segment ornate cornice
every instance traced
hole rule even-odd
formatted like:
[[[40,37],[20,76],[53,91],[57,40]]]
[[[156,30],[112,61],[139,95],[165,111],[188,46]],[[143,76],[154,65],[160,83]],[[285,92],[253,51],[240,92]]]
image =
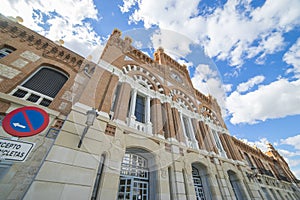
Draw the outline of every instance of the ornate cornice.
[[[83,62],[84,58],[68,49],[58,44],[57,44],[50,40],[31,30],[7,18],[0,14],[0,32],[8,34],[13,38],[18,38],[21,43],[25,43],[29,46],[35,47],[38,50],[42,51],[42,55],[47,58],[50,58],[62,63],[70,67],[77,72],[80,68]]]

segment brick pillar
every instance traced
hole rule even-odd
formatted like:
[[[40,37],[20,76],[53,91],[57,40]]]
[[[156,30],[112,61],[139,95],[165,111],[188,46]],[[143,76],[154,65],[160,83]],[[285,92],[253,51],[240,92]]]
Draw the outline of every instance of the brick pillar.
[[[172,111],[171,107],[169,103],[165,103],[166,115],[167,119],[166,120],[168,133],[168,138],[172,138],[176,139],[175,125],[174,123]]]
[[[212,140],[210,131],[207,128],[205,123],[201,121],[200,120],[199,124],[201,131],[202,135],[206,150],[209,151],[215,151],[217,153],[215,150],[214,145],[215,147],[215,145]]]
[[[185,143],[185,139],[183,133],[184,135],[183,131],[183,128],[181,124],[181,121],[179,113],[177,109],[176,108],[172,108],[173,119],[175,127],[175,131],[177,140],[180,142],[181,142]]]
[[[237,160],[241,160],[239,161],[243,160],[243,159],[238,151],[238,148],[233,148],[237,145],[235,145],[233,140],[232,140],[231,136],[230,136],[226,134],[222,134],[225,142],[227,143],[227,145],[232,157],[232,159]]]
[[[162,112],[161,103],[159,99],[153,99],[151,103],[151,117],[153,125],[153,132],[154,134],[158,134],[162,136],[164,136],[163,129],[163,124],[164,124],[162,116]]]
[[[129,101],[131,92],[131,88],[130,84],[126,83],[122,83],[120,90],[118,99],[116,101],[116,105],[114,113],[114,119],[117,119],[125,122],[126,120],[127,114],[129,107]]]
[[[196,119],[193,119],[192,121],[194,129],[195,136],[198,143],[199,150],[200,149],[205,149],[204,139],[202,137],[201,132],[200,134],[201,128],[200,130],[199,124]]]
[[[96,96],[100,96],[100,100],[98,110],[109,114],[112,102],[112,98],[115,91],[115,89],[118,83],[118,77],[112,74],[111,74],[106,76],[110,77],[99,81],[99,86],[98,84],[97,91],[98,95]]]
[[[225,139],[224,134],[220,134],[219,137],[225,152],[226,152],[228,158],[233,159],[235,159],[232,154],[232,151],[230,151],[230,145],[229,147],[226,141],[226,137]]]

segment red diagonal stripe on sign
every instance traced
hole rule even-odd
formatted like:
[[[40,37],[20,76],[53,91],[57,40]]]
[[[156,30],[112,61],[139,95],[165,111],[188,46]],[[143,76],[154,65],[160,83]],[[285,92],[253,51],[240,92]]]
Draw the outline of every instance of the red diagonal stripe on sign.
[[[25,111],[22,111],[22,115],[23,114],[26,121],[29,127],[30,131],[34,131],[34,129],[27,114]]]

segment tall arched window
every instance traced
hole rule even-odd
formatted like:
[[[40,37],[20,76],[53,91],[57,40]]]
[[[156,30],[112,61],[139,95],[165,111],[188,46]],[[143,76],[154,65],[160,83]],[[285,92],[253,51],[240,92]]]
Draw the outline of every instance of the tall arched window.
[[[209,200],[213,199],[213,198],[210,186],[210,182],[209,178],[208,171],[207,167],[200,163],[192,163],[192,173],[194,186],[196,197],[197,200]]]
[[[247,162],[247,163],[251,168],[255,168],[255,167],[252,162],[250,158],[247,153],[244,152],[244,156]]]
[[[148,160],[143,157],[137,154],[131,153],[125,153],[121,166],[121,171],[118,195],[117,199],[120,200],[136,200],[134,199],[148,200],[149,198],[149,177]]]
[[[197,168],[193,167],[192,166],[192,171],[194,186],[195,191],[196,195],[196,199],[199,200],[205,200],[206,198],[205,199],[205,194],[202,182],[200,175],[200,174]]]
[[[131,93],[130,101],[129,103],[128,122],[129,126],[146,133],[152,134],[151,110],[151,97],[145,93],[137,89],[133,89]],[[141,84],[142,86],[147,88],[145,85]]]
[[[53,68],[43,66],[35,73],[28,79],[22,84],[17,87],[12,93],[12,95],[44,106],[49,106],[52,101],[68,79],[68,76],[66,75],[62,72]]]
[[[226,173],[228,173],[229,179],[230,182],[234,193],[237,200],[242,200],[246,198],[244,194],[244,192],[242,188],[242,186],[239,179],[238,178],[236,173],[230,170]]]
[[[186,140],[187,146],[191,148],[198,149],[198,143],[195,137],[195,135],[193,125],[191,119],[191,118],[186,115],[185,115],[180,112],[179,114],[180,116],[181,124],[183,128],[183,132]]]

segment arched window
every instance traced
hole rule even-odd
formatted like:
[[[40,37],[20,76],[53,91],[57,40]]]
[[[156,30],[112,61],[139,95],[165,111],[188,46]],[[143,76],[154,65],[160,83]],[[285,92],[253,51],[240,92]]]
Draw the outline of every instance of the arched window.
[[[143,96],[139,94],[137,94],[136,99],[135,113],[136,121],[143,123],[145,123],[145,110],[146,98]]]
[[[247,163],[251,168],[255,168],[255,167],[252,162],[250,158],[247,153],[244,152],[244,156],[247,162]]]
[[[148,95],[139,90],[135,89],[133,89],[131,93],[130,102],[129,101],[128,119],[129,117],[128,123],[130,127],[136,128],[136,129],[149,134],[152,134],[152,123],[150,117],[151,119],[151,97]]]
[[[196,195],[196,199],[199,200],[205,200],[206,198],[205,199],[205,194],[202,182],[199,171],[198,170],[196,167],[192,167],[192,171],[194,186],[195,191]]]
[[[120,200],[136,200],[134,199],[148,200],[149,198],[149,177],[148,160],[143,157],[137,154],[131,153],[125,153],[121,166],[120,179],[118,195],[117,199]]]
[[[234,172],[230,170],[226,173],[228,173],[229,179],[234,193],[237,200],[242,200],[246,198],[243,191],[242,186],[239,179],[238,178],[235,172]]]
[[[194,186],[196,197],[197,200],[210,200],[214,199],[213,194],[214,192],[211,191],[212,188],[210,186],[210,179],[208,174],[208,170],[206,166],[200,163],[192,163],[192,174]]]
[[[1,48],[0,51],[0,59],[8,55],[14,51],[16,50],[14,48],[5,46],[6,47]]]
[[[195,135],[193,125],[191,119],[191,118],[186,115],[179,112],[180,117],[181,121],[181,124],[183,128],[183,132],[186,140],[187,146],[191,148],[198,149],[198,143],[195,137]]]
[[[62,72],[58,70],[48,67],[42,67],[34,74],[22,84],[15,89],[12,93],[12,95],[44,106],[49,106],[52,101],[68,79],[68,76],[66,75]]]

